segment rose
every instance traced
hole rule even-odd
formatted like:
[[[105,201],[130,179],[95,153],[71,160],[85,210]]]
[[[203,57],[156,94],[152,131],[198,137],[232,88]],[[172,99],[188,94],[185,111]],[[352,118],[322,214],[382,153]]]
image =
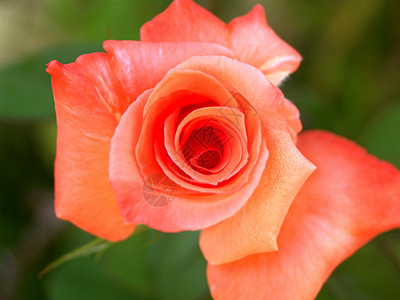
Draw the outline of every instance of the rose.
[[[96,235],[112,240],[121,240],[131,233],[136,223],[143,223],[162,231],[203,230],[200,245],[209,264],[208,277],[212,296],[219,299],[306,299],[315,297],[324,281],[339,263],[376,234],[400,225],[400,174],[394,167],[371,156],[352,142],[323,131],[310,131],[297,135],[301,128],[297,110],[267,78],[276,84],[297,67],[301,57],[293,49],[278,38],[266,24],[261,6],[256,6],[248,15],[234,19],[228,26],[192,2],[183,0],[175,2],[162,14],[142,27],[141,42],[127,41],[108,41],[103,44],[106,52],[80,56],[76,62],[64,66],[53,60],[47,69],[52,76],[58,126],[57,155],[55,169],[55,203],[57,215]],[[165,197],[157,206],[148,196],[149,191],[158,197]],[[310,176],[316,165],[317,170]]]

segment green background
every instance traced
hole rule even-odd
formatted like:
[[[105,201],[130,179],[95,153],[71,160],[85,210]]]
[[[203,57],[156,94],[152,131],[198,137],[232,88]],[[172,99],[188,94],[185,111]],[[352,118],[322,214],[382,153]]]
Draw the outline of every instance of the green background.
[[[112,39],[138,39],[140,26],[167,7],[170,1],[158,0],[8,0],[0,2],[0,299],[210,299],[204,270],[206,265],[197,244],[198,232],[167,234],[146,230],[100,253],[69,261],[40,279],[37,274],[49,263],[58,257],[94,239],[68,223],[55,219],[53,205],[53,166],[56,133],[54,109],[49,75],[45,73],[45,65],[54,58],[64,63],[72,62],[80,54],[101,50],[101,43],[112,35]],[[302,66],[282,86],[285,95],[299,107],[304,127],[327,129],[355,140],[380,158],[387,160],[400,168],[400,1],[388,0],[335,0],[329,1],[303,0],[258,1],[264,5],[269,23],[277,33],[297,49],[303,56]],[[319,299],[400,299],[400,231],[396,230],[380,236],[368,244],[337,268],[320,292]],[[226,21],[248,12],[257,1],[233,0],[205,0],[198,2]]]

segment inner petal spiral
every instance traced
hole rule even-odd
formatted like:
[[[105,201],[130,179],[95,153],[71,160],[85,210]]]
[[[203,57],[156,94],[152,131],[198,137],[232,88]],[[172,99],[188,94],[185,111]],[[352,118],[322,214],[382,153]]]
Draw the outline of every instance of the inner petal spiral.
[[[212,126],[204,126],[192,131],[188,138],[181,145],[181,151],[186,161],[196,170],[205,174],[216,173],[222,170],[227,164],[227,159],[223,159],[226,152],[224,145],[226,144],[227,140],[226,134],[220,129]]]
[[[223,95],[217,94],[210,97],[184,90],[180,90],[161,97],[157,96],[157,100],[151,106],[147,106],[148,110],[155,111],[159,117],[157,121],[153,120],[146,122],[149,127],[144,128],[136,151],[136,155],[143,158],[140,163],[144,177],[148,176],[147,171],[153,163],[145,159],[145,152],[154,150],[156,164],[153,169],[157,168],[178,185],[178,194],[195,196],[199,193],[213,193],[217,194],[237,191],[248,181],[251,168],[258,159],[258,151],[250,160],[249,149],[258,148],[260,141],[260,129],[253,115],[249,116],[249,109],[240,102],[229,92]]]
[[[206,150],[198,156],[194,158],[191,159],[191,164],[195,167],[199,168],[200,169],[206,169],[208,170],[213,168],[219,164],[220,160],[220,155],[218,151],[214,150]]]

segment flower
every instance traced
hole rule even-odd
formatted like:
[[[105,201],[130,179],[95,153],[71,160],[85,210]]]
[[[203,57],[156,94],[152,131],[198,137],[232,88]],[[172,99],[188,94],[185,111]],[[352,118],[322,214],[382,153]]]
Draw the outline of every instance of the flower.
[[[136,224],[141,223],[162,231],[202,230],[200,246],[209,263],[208,279],[212,296],[217,299],[312,299],[335,267],[363,244],[381,232],[400,226],[400,172],[388,163],[380,161],[352,142],[328,132],[317,130],[302,133],[298,110],[276,86],[290,73],[296,70],[301,60],[300,55],[273,32],[267,24],[262,7],[257,6],[249,13],[226,24],[190,0],[175,0],[167,10],[141,28],[141,41],[106,41],[103,46],[106,52],[82,55],[72,64],[63,65],[56,61],[49,62],[48,71],[51,75],[56,108],[58,131],[55,170],[55,204],[57,216],[103,238],[115,241],[123,239],[131,234]]]

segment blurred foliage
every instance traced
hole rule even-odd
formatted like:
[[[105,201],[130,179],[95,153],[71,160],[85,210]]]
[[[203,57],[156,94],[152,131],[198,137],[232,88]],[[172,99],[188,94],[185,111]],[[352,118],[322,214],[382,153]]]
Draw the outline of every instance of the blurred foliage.
[[[91,241],[93,237],[54,217],[52,198],[53,184],[53,162],[55,154],[55,121],[49,76],[45,72],[45,65],[54,58],[64,63],[73,62],[78,55],[101,50],[101,42],[109,37],[107,31],[116,39],[138,39],[140,26],[167,7],[170,1],[164,0],[9,0],[0,2],[0,279],[0,299],[210,299],[205,274],[206,263],[197,245],[198,233],[161,234],[149,229],[113,246],[102,253],[73,260],[39,279],[37,274],[50,262],[60,256]],[[303,55],[302,67],[282,85],[285,95],[299,107],[305,128],[324,128],[353,139],[365,147],[372,153],[400,167],[400,43],[400,2],[391,0],[337,0],[333,1],[301,0],[259,0],[265,7],[270,25]],[[382,235],[361,249],[336,269],[320,293],[318,299],[400,299],[400,232],[396,230]],[[256,0],[204,0],[199,2],[227,21],[250,10]]]
[[[101,51],[101,47],[87,46],[89,47],[79,46],[64,46],[56,48],[46,49],[32,56],[23,59],[15,63],[4,68],[0,72],[0,117],[5,120],[35,121],[54,120],[54,103],[52,100],[52,93],[49,87],[49,76],[44,71],[44,67],[49,62],[56,57],[61,62],[73,62],[81,53]]]

